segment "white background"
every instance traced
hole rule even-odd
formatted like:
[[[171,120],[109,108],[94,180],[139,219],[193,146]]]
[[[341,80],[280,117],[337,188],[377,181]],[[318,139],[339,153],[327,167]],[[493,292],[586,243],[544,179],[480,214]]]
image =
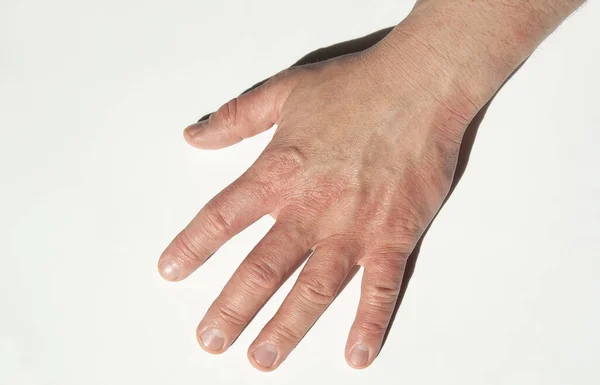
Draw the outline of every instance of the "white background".
[[[425,240],[417,269],[388,342],[375,364],[364,372],[348,368],[343,357],[344,343],[357,306],[359,282],[356,278],[285,363],[272,374],[259,373],[246,361],[246,348],[286,294],[293,279],[268,304],[229,352],[211,357],[196,345],[195,326],[237,265],[273,222],[267,217],[231,241],[189,280],[175,285],[161,280],[156,271],[157,257],[171,239],[211,197],[242,172],[268,142],[270,133],[218,152],[201,152],[185,145],[181,129],[257,81],[278,71],[315,48],[360,36],[401,21],[413,4],[408,1],[305,0],[301,1],[162,1],[0,0],[0,385],[192,384],[396,384],[599,384],[600,351],[600,200],[600,102],[599,3],[591,1],[550,37],[497,97],[481,127],[467,173]]]

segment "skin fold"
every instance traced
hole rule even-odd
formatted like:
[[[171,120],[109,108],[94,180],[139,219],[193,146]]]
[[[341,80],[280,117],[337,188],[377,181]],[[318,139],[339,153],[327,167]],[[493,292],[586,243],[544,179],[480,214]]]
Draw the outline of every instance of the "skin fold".
[[[350,366],[361,369],[371,364],[381,349],[411,275],[425,232],[464,172],[479,124],[493,96],[539,43],[582,2],[545,0],[485,2],[426,0],[418,2],[410,16],[397,26],[310,53],[290,68],[258,84],[185,130],[185,138],[191,145],[205,150],[226,147],[278,125],[272,140],[256,161],[244,174],[211,200],[161,254],[158,271],[169,281],[185,279],[229,239],[266,214],[275,217],[276,223],[244,260],[198,326],[197,333],[200,344],[208,352],[221,353],[232,344],[261,307],[283,283],[308,257],[299,277],[275,316],[269,321],[248,349],[248,358],[256,368],[267,371],[277,369],[360,266],[364,269],[359,306],[346,346],[346,358]]]

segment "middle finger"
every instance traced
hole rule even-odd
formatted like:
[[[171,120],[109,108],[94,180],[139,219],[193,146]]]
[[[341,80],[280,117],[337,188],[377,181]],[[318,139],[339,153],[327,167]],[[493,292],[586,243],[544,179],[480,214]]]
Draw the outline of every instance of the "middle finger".
[[[258,311],[303,261],[308,251],[316,243],[316,235],[308,224],[286,221],[281,218],[250,253],[238,268],[207,312],[197,329],[197,335],[200,345],[206,350],[212,353],[220,353],[226,350],[235,340]]]

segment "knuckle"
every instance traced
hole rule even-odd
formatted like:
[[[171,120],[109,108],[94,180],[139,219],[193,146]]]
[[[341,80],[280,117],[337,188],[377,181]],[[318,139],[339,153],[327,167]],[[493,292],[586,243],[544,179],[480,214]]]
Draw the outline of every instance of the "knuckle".
[[[229,303],[223,301],[218,304],[216,309],[216,313],[217,317],[227,324],[238,326],[244,326],[247,322],[247,318],[237,309]]]
[[[426,226],[425,224],[428,214],[425,209],[422,209],[420,213],[417,213],[418,209],[409,208],[405,206],[411,206],[414,204],[410,203],[395,207],[390,214],[384,225],[386,228],[386,232],[394,235],[393,243],[397,244],[398,251],[406,251],[410,252],[412,248],[421,236]]]
[[[366,208],[366,212],[361,213],[361,218],[368,218],[368,214],[376,219],[372,221],[370,228],[377,234],[392,234],[395,238],[399,238],[403,242],[415,242],[420,236],[429,221],[431,211],[427,202],[426,192],[422,185],[422,181],[413,175],[410,179],[407,188],[400,191],[394,197],[394,202],[376,202],[372,203]]]
[[[285,211],[281,213],[279,223],[280,226],[278,230],[279,236],[279,241],[289,245],[292,245],[299,250],[306,252],[313,246],[317,237],[316,232],[310,227],[312,222],[310,222],[299,215],[295,216],[289,212],[288,208],[286,207]]]
[[[175,249],[177,254],[179,255],[181,259],[189,261],[202,262],[208,254],[208,250],[202,246],[202,242],[196,237],[190,235],[187,229],[184,229],[176,238],[174,242]]]
[[[238,116],[239,110],[239,102],[238,98],[234,98],[225,104],[217,111],[217,115],[218,115],[221,121],[223,126],[228,129],[234,128],[238,124],[239,114]]]
[[[304,169],[307,159],[303,151],[298,146],[292,145],[287,145],[285,146],[269,147],[265,149],[261,157],[263,164],[264,176],[270,179],[288,180],[296,176]]]
[[[285,278],[282,273],[275,268],[264,259],[252,259],[247,261],[246,267],[244,273],[244,281],[252,290],[263,291],[275,291],[281,284]]]
[[[379,250],[379,254],[372,257],[368,260],[367,271],[367,280],[363,290],[363,299],[367,308],[371,309],[375,312],[386,312],[395,305],[400,293],[407,260],[406,254],[400,254],[393,248],[388,252],[383,253]]]
[[[274,327],[274,332],[278,337],[280,339],[291,342],[296,342],[300,340],[304,335],[304,331],[293,323],[289,318],[286,322],[282,322]]]
[[[364,334],[373,335],[379,335],[385,333],[387,329],[389,323],[389,319],[385,317],[367,317],[359,323],[359,331]]]
[[[205,206],[204,221],[202,221],[204,231],[211,237],[217,237],[233,235],[231,233],[233,227],[233,220],[231,216],[227,214],[225,209],[217,205],[212,201]]]
[[[371,286],[367,291],[366,299],[369,306],[376,308],[389,308],[390,305],[394,306],[398,297],[400,288],[399,285],[393,285],[377,284]]]
[[[299,201],[303,207],[308,207],[317,212],[325,210],[343,199],[349,190],[348,181],[336,175],[334,176],[323,176],[316,178],[301,191],[299,193]]]
[[[313,278],[309,278],[299,279],[299,297],[302,304],[309,307],[320,308],[327,305],[332,302],[338,291],[337,285],[326,279],[320,279],[315,277]]]
[[[326,256],[327,266],[327,271],[343,274],[349,270],[354,261],[351,261],[353,257],[356,257],[364,253],[364,242],[356,233],[350,232],[338,231],[337,233],[330,236],[316,245],[315,251],[318,251]]]
[[[406,252],[403,245],[393,244],[387,244],[370,250],[369,253],[372,257],[369,260],[369,269],[384,273],[391,277],[396,277],[403,272],[410,252]]]

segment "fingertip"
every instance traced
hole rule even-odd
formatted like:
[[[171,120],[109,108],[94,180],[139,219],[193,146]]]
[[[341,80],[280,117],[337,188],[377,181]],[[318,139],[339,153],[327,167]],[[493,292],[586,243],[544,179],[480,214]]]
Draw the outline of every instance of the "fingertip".
[[[355,369],[364,369],[371,365],[373,359],[372,354],[373,349],[364,344],[358,343],[353,346],[347,353],[345,357],[348,365]]]
[[[278,349],[273,345],[269,343],[263,343],[255,347],[253,342],[253,345],[248,349],[247,356],[249,361],[253,367],[263,372],[270,372],[274,370],[279,366],[280,362],[280,355]]]
[[[210,120],[206,119],[208,120],[202,120],[187,126],[184,131],[185,132],[191,137],[193,137],[197,135],[203,131],[208,125]]]
[[[202,349],[211,354],[219,354],[223,353],[226,349],[225,338],[225,333],[221,330],[216,328],[210,327],[200,327],[200,324],[196,330],[196,334],[197,340]]]
[[[203,135],[199,134],[207,127],[208,120],[204,120],[187,126],[183,131],[183,135],[185,140],[192,146],[202,148],[203,142]]]
[[[266,367],[259,365],[253,357],[249,355],[248,358],[249,361],[252,366],[253,367],[258,370],[266,373],[274,371],[277,368],[273,367]]]
[[[177,262],[170,260],[164,260],[159,262],[158,267],[159,274],[163,277],[162,278],[168,281],[173,282],[179,281],[182,277],[181,276],[181,266]]]
[[[227,132],[217,128],[213,123],[212,127],[209,123],[209,120],[204,120],[189,126],[184,129],[184,139],[192,146],[199,149],[211,150],[225,148],[242,140],[242,137],[233,137],[227,133]]]

